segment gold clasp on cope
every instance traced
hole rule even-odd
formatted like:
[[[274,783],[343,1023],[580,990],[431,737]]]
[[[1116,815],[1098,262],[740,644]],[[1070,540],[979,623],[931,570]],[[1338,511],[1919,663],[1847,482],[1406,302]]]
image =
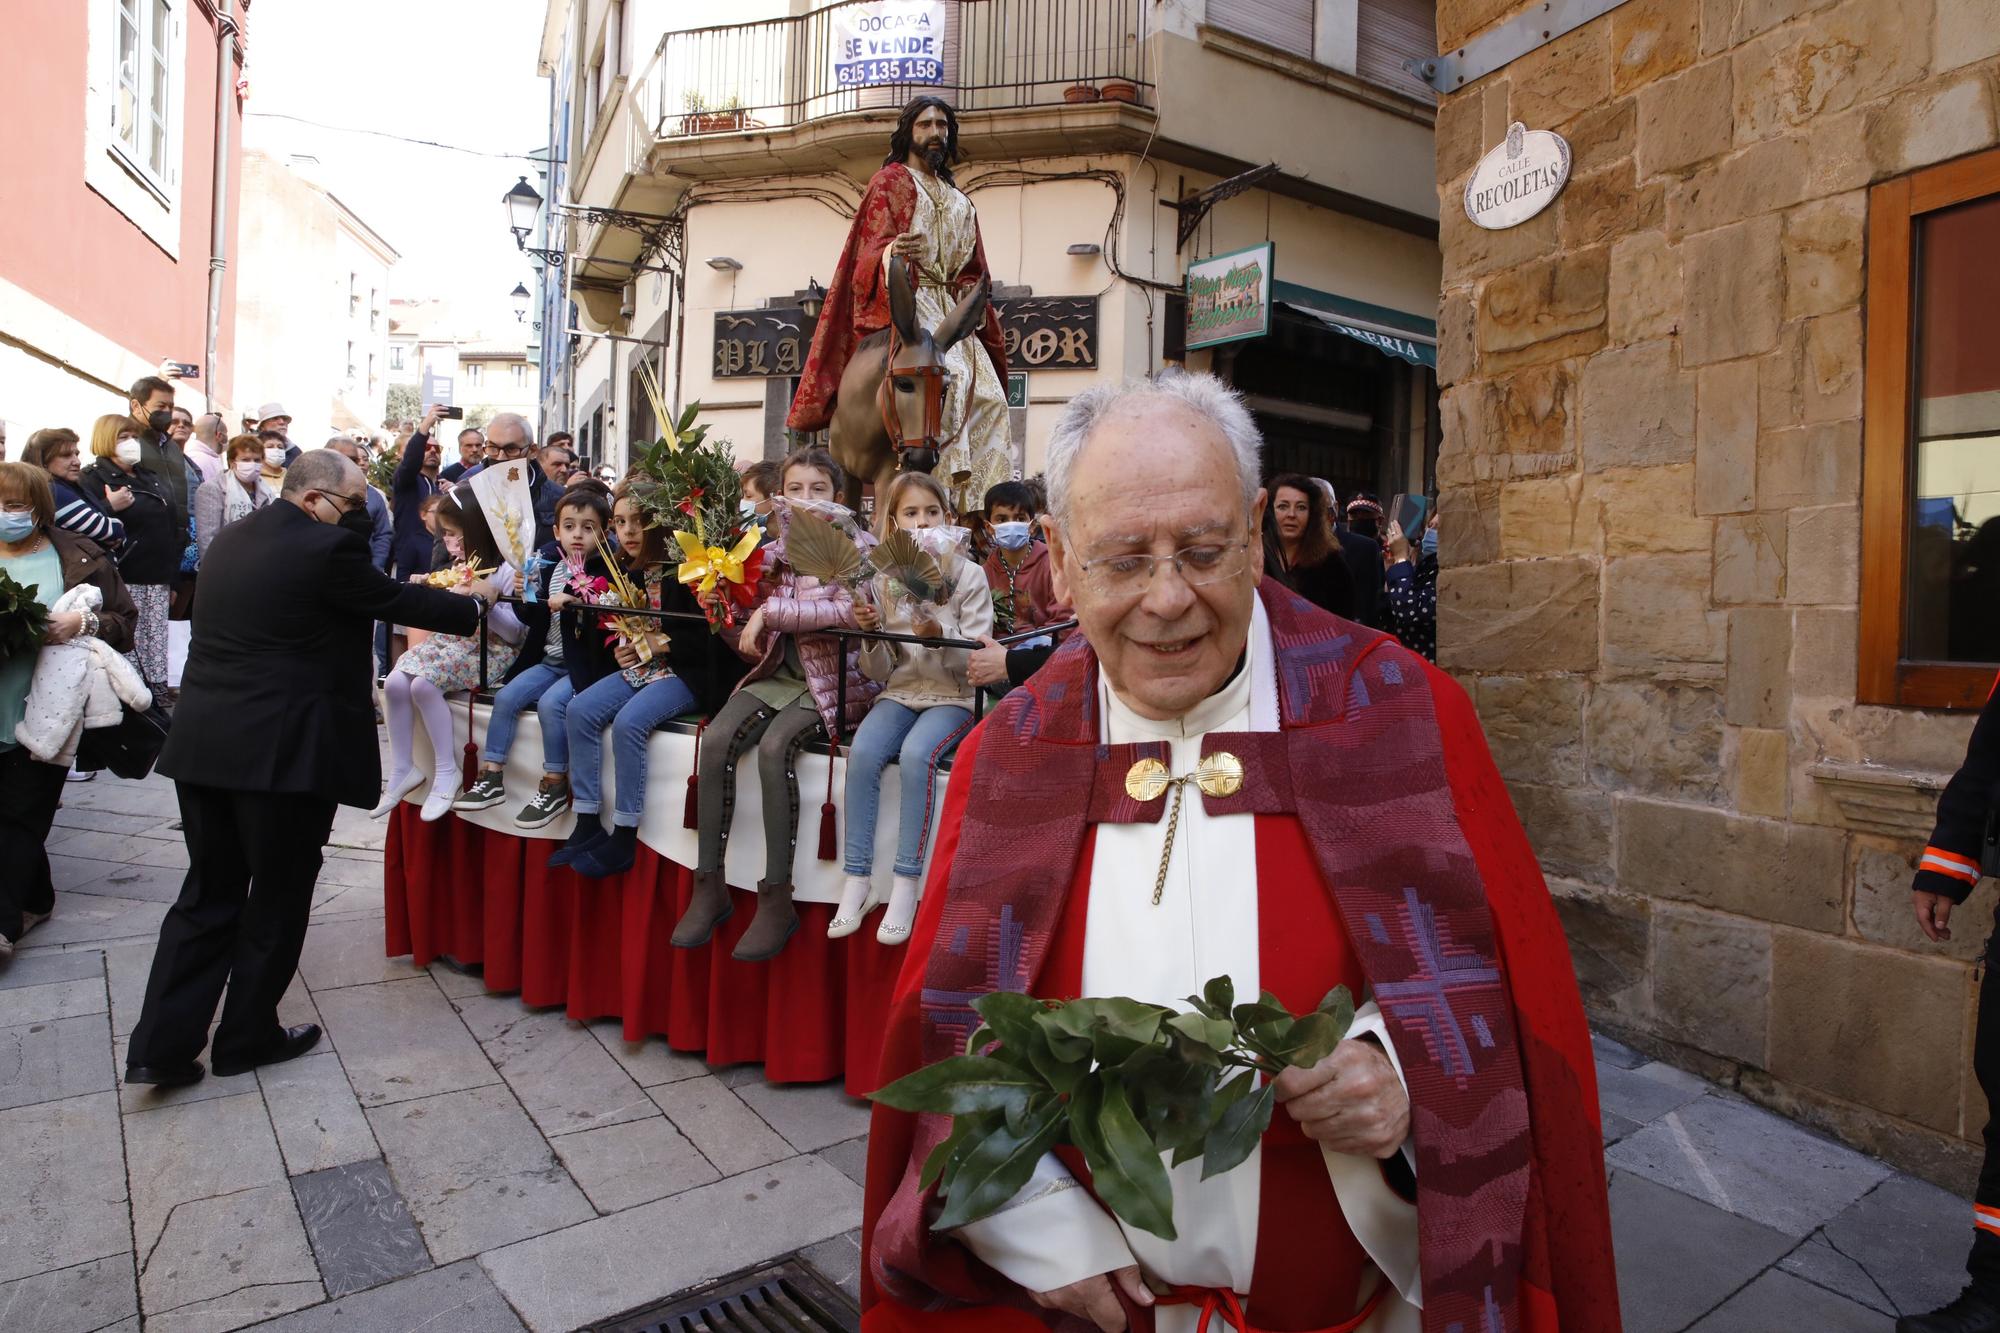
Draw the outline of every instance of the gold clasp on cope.
[[[1191,781],[1207,796],[1221,798],[1236,795],[1244,786],[1245,770],[1241,760],[1228,752],[1219,751],[1205,757],[1195,770],[1181,777],[1172,777],[1165,763],[1155,758],[1142,759],[1133,764],[1125,777],[1125,790],[1132,799],[1143,804],[1158,799],[1171,787],[1174,793],[1162,857],[1151,902],[1155,907],[1161,904],[1186,786]]]

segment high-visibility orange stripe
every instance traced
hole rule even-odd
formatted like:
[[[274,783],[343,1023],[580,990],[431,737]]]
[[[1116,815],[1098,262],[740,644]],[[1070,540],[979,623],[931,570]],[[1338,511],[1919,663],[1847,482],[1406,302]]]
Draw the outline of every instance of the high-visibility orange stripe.
[[[1975,1205],[1975,1215],[1991,1221],[2000,1222],[2000,1206]]]
[[[1979,862],[1970,857],[1933,846],[1925,847],[1923,855],[1927,859],[1934,859],[1952,863],[1970,870],[1979,870]]]
[[[1976,1218],[1975,1228],[2000,1236],[2000,1224],[1981,1218]]]

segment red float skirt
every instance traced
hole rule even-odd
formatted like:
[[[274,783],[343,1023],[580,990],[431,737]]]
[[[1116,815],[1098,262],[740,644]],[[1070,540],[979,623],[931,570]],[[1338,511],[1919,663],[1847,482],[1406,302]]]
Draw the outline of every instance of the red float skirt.
[[[825,938],[835,905],[799,902],[800,928],[777,960],[749,965],[729,956],[754,914],[755,895],[737,890],[737,909],[702,949],[675,949],[669,939],[691,893],[691,872],[641,844],[633,868],[619,876],[594,881],[545,863],[561,842],[488,831],[452,816],[426,824],[406,802],[390,815],[385,855],[385,943],[388,956],[410,955],[419,967],[441,957],[481,968],[489,992],[519,992],[524,1005],[561,1007],[579,1022],[619,1017],[627,1041],[662,1035],[677,1050],[703,1053],[710,1065],[762,1062],[769,1082],[819,1082],[843,1077],[849,1095],[873,1092],[889,1002],[906,949],[878,945],[870,929],[837,941]]]

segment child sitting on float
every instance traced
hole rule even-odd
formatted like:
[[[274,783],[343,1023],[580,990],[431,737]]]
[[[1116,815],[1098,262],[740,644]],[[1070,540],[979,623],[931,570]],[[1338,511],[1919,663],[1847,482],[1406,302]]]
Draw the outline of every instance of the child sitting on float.
[[[492,808],[505,800],[503,771],[524,710],[534,706],[541,724],[544,778],[535,799],[515,819],[517,826],[536,829],[557,818],[568,803],[569,758],[565,711],[578,686],[594,683],[594,658],[583,637],[601,633],[594,620],[579,616],[575,608],[603,583],[604,567],[600,554],[610,521],[610,505],[601,487],[592,484],[564,491],[555,505],[556,538],[538,575],[534,605],[521,607],[519,614],[527,628],[522,655],[494,700],[481,751],[481,770],[474,784],[453,802],[453,809],[467,813]],[[561,803],[552,809],[543,796],[560,792]]]
[[[630,478],[613,491],[612,525],[623,582],[637,595],[636,602],[654,610],[685,612],[686,620],[635,617],[610,623],[617,637],[611,649],[612,668],[574,696],[566,711],[575,828],[565,846],[549,859],[552,866],[567,865],[586,878],[600,878],[622,873],[634,864],[648,785],[648,746],[652,733],[664,724],[716,700],[709,663],[718,656],[693,595],[679,582],[666,528],[650,521]],[[604,734],[609,728],[616,791],[609,829],[601,822]]]
[[[798,927],[792,880],[800,811],[797,761],[807,742],[858,726],[879,687],[858,671],[858,645],[821,632],[834,627],[857,628],[852,589],[795,572],[784,559],[784,537],[793,504],[811,504],[852,524],[852,516],[833,502],[846,483],[844,473],[826,450],[806,447],[784,460],[773,518],[780,536],[767,549],[764,598],[740,629],[723,632],[752,667],[745,680],[707,726],[698,763],[698,857],[690,905],[674,929],[674,945],[701,947],[734,909],[723,875],[723,859],[733,814],[736,764],[754,745],[762,790],[766,874],[759,884],[757,914],[732,953],[741,962],[775,958]],[[846,714],[837,716],[842,676],[846,677]],[[822,822],[823,854],[831,860],[832,848],[824,843],[832,825]]]
[[[887,946],[906,942],[915,913],[934,807],[932,798],[936,769],[973,727],[974,690],[966,678],[968,650],[869,640],[859,652],[862,671],[885,687],[856,732],[847,756],[845,795],[845,881],[839,907],[827,934],[841,939],[859,929],[871,909],[883,902],[872,875],[881,778],[892,758],[899,763],[899,825],[893,884],[876,939]],[[932,601],[878,587],[881,608],[857,603],[854,612],[860,628],[976,642],[993,631],[994,607],[983,569],[960,553],[958,540],[917,542],[936,562],[944,578]],[[928,474],[903,472],[891,482],[882,506],[896,529],[963,538],[943,485]]]
[[[432,748],[431,790],[422,804],[421,819],[434,822],[449,810],[460,784],[460,762],[445,695],[474,689],[480,684],[480,645],[477,636],[433,634],[403,653],[384,680],[385,711],[390,741],[391,771],[382,801],[371,814],[385,818],[397,804],[424,784],[427,776],[414,770],[412,745],[416,719],[420,718]],[[469,484],[441,497],[435,519],[453,566],[423,577],[455,591],[475,577],[486,575],[501,597],[513,593],[517,572],[504,558]],[[496,603],[486,620],[486,679],[498,682],[512,665],[525,630],[510,606]]]

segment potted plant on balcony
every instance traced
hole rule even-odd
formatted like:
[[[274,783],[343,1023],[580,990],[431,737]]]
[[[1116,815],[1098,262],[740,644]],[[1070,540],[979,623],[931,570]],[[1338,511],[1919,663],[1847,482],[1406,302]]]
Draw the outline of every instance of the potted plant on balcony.
[[[1063,94],[1065,103],[1076,104],[1094,102],[1100,100],[1100,93],[1098,88],[1092,84],[1080,82],[1066,87]]]
[[[1139,100],[1139,89],[1136,83],[1123,79],[1106,79],[1098,86],[1098,93],[1102,100],[1137,104]]]
[[[732,131],[744,128],[747,117],[740,96],[732,95],[716,108],[709,107],[702,93],[690,90],[683,95],[684,113],[680,127],[682,135],[693,135]]]

